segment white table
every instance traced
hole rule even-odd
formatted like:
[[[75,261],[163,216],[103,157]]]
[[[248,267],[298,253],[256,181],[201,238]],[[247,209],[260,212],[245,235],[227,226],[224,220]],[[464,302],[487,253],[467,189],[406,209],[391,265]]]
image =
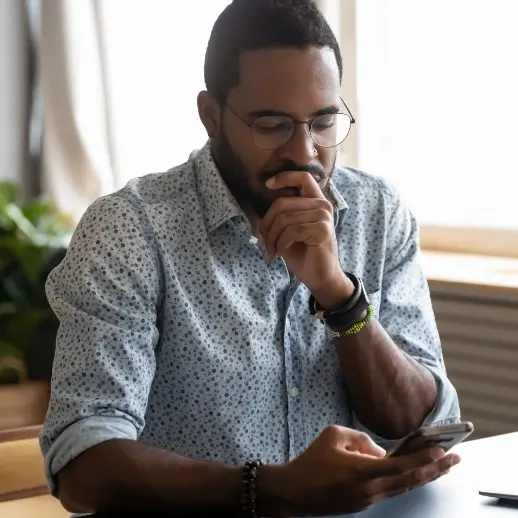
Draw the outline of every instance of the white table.
[[[363,512],[352,516],[358,518],[518,518],[518,502],[512,503],[501,502],[495,499],[480,496],[477,492],[489,486],[495,488],[495,481],[502,480],[508,486],[513,482],[518,494],[518,432],[490,438],[466,442],[452,449],[461,456],[462,462],[453,468],[449,474],[426,486],[395,498],[384,501]]]
[[[513,480],[518,491],[518,432],[496,437],[468,442],[453,449],[462,457],[462,462],[453,468],[449,474],[426,486],[397,497],[381,502],[365,512],[344,516],[343,518],[507,518],[518,518],[518,504],[501,504],[496,500],[479,496],[478,491],[484,487],[484,481],[491,481],[500,477],[507,477],[507,481]],[[107,518],[130,518],[131,514],[125,513],[111,513],[97,516]],[[152,516],[163,518],[162,514]],[[173,514],[167,517],[173,518]]]

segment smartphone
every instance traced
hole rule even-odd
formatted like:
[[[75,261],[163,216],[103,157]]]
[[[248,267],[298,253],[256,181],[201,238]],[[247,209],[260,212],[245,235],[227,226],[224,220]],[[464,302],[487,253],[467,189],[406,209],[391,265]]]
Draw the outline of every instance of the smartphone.
[[[468,421],[456,424],[434,427],[423,427],[411,433],[399,442],[389,451],[387,455],[394,456],[404,455],[418,451],[429,447],[438,446],[442,447],[446,451],[447,451],[467,438],[474,430],[474,425]]]

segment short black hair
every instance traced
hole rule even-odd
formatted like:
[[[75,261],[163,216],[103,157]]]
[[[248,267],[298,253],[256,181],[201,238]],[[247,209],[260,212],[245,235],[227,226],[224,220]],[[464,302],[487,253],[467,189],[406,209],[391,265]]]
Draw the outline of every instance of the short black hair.
[[[224,103],[230,90],[239,84],[239,56],[245,52],[264,49],[289,47],[304,49],[313,47],[320,48],[328,47],[333,50],[338,65],[340,82],[342,78],[343,66],[339,45],[331,28],[313,1],[309,0],[234,0],[220,15],[214,24],[209,40],[205,57],[204,76],[207,90],[213,94],[220,103]]]

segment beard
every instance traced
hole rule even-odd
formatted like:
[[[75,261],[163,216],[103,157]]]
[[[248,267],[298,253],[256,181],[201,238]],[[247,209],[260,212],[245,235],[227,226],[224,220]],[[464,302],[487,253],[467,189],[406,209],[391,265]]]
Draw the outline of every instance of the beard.
[[[249,207],[261,219],[266,215],[272,204],[279,195],[267,188],[265,184],[269,179],[284,171],[295,171],[308,172],[321,178],[326,183],[331,176],[337,159],[335,155],[331,171],[327,172],[315,165],[298,165],[291,161],[286,161],[273,170],[262,171],[255,174],[248,170],[234,152],[224,132],[220,131],[218,138],[214,139],[213,156],[220,173],[230,191],[242,208]],[[251,180],[256,175],[261,188],[254,188]],[[294,189],[293,196],[299,195],[297,189]]]

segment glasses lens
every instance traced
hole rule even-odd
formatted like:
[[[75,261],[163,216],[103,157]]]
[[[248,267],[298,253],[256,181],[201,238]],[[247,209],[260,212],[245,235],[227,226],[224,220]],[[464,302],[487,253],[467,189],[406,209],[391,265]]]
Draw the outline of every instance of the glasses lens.
[[[265,116],[255,120],[252,126],[252,134],[255,144],[259,147],[265,149],[275,149],[285,144],[291,137],[293,133],[294,125],[293,121],[289,117],[277,116]]]
[[[316,118],[313,122],[310,129],[312,138],[317,145],[326,148],[335,147],[344,141],[350,131],[351,123],[350,117],[345,114],[340,113],[334,114],[322,115]]]

